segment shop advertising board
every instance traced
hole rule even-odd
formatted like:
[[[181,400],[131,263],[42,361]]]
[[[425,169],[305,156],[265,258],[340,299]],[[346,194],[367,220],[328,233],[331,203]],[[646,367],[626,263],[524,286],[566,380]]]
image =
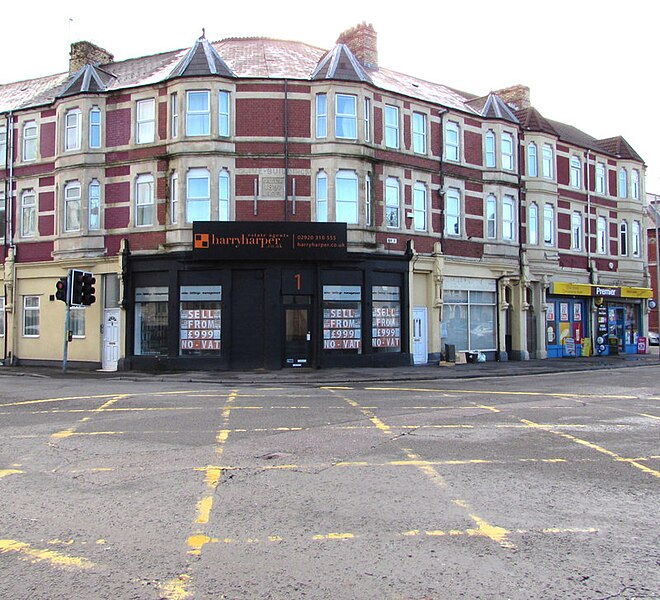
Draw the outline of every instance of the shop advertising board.
[[[275,222],[193,222],[193,259],[222,259],[271,260],[286,259],[309,260],[334,260],[347,258],[347,227],[345,223]]]

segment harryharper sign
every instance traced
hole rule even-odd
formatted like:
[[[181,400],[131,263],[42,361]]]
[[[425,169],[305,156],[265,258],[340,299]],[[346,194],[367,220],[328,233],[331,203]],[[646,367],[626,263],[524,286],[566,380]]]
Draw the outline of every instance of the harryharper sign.
[[[346,258],[347,240],[346,225],[342,223],[258,222],[194,222],[193,227],[193,259],[287,259],[310,260],[323,259],[330,260]]]

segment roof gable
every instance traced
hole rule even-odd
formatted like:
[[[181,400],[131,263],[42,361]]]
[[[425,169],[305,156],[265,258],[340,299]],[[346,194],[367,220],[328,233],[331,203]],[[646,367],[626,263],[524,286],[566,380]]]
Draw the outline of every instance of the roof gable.
[[[96,66],[90,64],[86,64],[67,81],[62,90],[57,96],[64,97],[74,95],[80,93],[88,93],[103,92],[108,89],[108,85],[116,76]]]
[[[518,124],[519,120],[506,103],[496,94],[491,92],[488,96],[466,101],[466,104],[478,112],[482,117],[490,119],[503,119],[513,123]]]
[[[224,77],[236,77],[235,73],[231,70],[213,46],[208,41],[203,35],[195,43],[186,55],[176,66],[172,71],[169,78],[180,77],[212,75],[218,75]]]
[[[352,81],[361,81],[372,82],[371,78],[350,50],[345,44],[337,44],[334,48],[327,53],[319,62],[317,66],[310,76],[311,80],[334,79]]]

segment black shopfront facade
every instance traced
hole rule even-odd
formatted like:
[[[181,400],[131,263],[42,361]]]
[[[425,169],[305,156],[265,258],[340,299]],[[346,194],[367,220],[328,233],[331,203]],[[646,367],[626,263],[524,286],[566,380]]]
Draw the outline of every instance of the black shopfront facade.
[[[177,253],[127,256],[124,276],[127,323],[125,358],[120,364],[122,369],[228,370],[410,365],[408,273],[410,254],[386,255],[347,252],[345,223],[196,222],[193,229],[193,251]]]

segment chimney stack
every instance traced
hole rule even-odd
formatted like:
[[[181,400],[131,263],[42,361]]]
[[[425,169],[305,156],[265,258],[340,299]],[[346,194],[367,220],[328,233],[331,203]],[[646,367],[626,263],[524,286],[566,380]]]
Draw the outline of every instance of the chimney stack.
[[[519,84],[493,92],[496,94],[506,103],[515,110],[520,110],[528,108],[531,106],[530,97],[530,87]]]
[[[364,22],[356,26],[341,33],[336,42],[338,44],[345,44],[359,61],[364,66],[370,68],[378,68],[377,34],[372,25]]]
[[[87,64],[97,65],[110,63],[114,60],[114,56],[104,49],[92,43],[85,41],[71,43],[69,67],[69,73],[72,74],[78,71]]]

